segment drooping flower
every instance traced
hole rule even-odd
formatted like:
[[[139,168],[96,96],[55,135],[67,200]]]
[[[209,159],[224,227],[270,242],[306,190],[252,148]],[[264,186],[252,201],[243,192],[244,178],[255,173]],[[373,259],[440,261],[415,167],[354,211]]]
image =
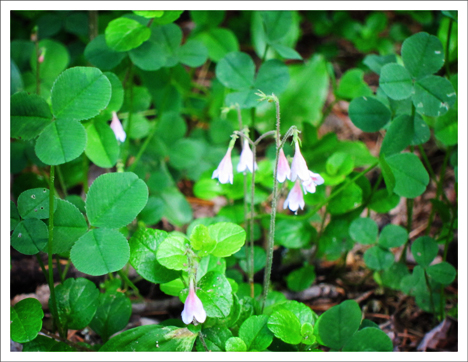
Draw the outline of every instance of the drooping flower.
[[[232,147],[229,147],[226,154],[223,158],[218,166],[218,167],[213,173],[212,178],[218,178],[219,182],[223,184],[228,183],[228,182],[232,184],[233,184],[233,170],[232,166],[231,155]]]
[[[185,302],[183,310],[181,314],[182,319],[185,324],[190,324],[194,321],[201,323],[205,322],[206,318],[206,313],[204,309],[201,301],[196,294],[194,286],[193,280],[190,280],[189,293]]]
[[[304,189],[304,193],[307,194],[307,192],[311,193],[315,193],[316,189],[316,186],[319,185],[323,184],[324,182],[323,178],[318,174],[314,173],[313,172],[309,170],[309,172],[310,178],[302,183],[303,189]]]
[[[277,180],[282,183],[286,180],[286,178],[290,179],[291,177],[291,172],[290,167],[288,161],[285,156],[283,149],[281,148],[280,150],[278,162],[277,175]]]
[[[248,139],[244,139],[244,141],[242,151],[240,156],[240,160],[237,166],[237,171],[240,172],[244,172],[247,168],[251,172],[253,172],[252,166],[253,164],[253,153],[251,149],[247,140]],[[257,163],[255,163],[255,170],[258,168]]]
[[[307,181],[310,177],[308,168],[305,160],[301,153],[298,143],[297,141],[295,144],[295,153],[291,166],[291,176],[290,180],[295,182],[298,177],[302,181]]]
[[[126,138],[126,134],[118,117],[116,112],[112,112],[112,120],[110,126],[112,130],[113,130],[117,140],[121,141],[119,142],[124,142]]]
[[[283,205],[283,207],[285,210],[288,206],[291,211],[296,212],[300,206],[301,210],[302,209],[304,208],[305,204],[303,195],[299,180],[296,180],[294,187],[291,190],[288,195],[288,196]]]

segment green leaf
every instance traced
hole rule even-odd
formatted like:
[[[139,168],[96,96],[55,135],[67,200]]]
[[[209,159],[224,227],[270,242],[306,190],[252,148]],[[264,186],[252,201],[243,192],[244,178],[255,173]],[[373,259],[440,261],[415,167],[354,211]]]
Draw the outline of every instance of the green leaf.
[[[160,289],[165,293],[172,296],[179,296],[181,291],[186,288],[186,286],[183,281],[179,278],[173,280],[169,282],[160,284]]]
[[[335,152],[327,159],[326,164],[326,169],[328,174],[332,176],[345,176],[349,174],[353,171],[354,167],[354,163],[353,158],[350,154],[343,152]]]
[[[160,27],[153,28],[152,33],[151,39],[160,47],[160,51],[165,55],[166,59],[165,67],[172,67],[176,65],[179,61],[177,54],[181,43],[182,37],[182,31],[178,25],[170,23]]]
[[[37,188],[23,191],[18,198],[18,211],[21,216],[21,218],[26,219],[34,218],[37,219],[45,219],[49,217],[49,190],[45,188]],[[57,207],[57,205],[54,201],[54,212]]]
[[[414,135],[412,140],[410,144],[413,145],[417,145],[422,144],[428,141],[429,141],[431,134],[428,125],[419,114],[420,113],[416,113],[414,116]],[[442,117],[438,117],[438,122],[440,119],[445,117],[452,113],[452,110],[448,110],[450,111],[445,115]],[[435,131],[436,136],[437,138],[437,131]]]
[[[130,319],[132,312],[132,308],[130,299],[120,292],[108,292],[99,295],[99,298],[96,313],[89,326],[106,341],[108,340],[110,336],[126,327]]]
[[[68,195],[65,199],[77,207],[79,211],[83,214],[86,214],[85,205],[85,203],[81,196],[77,195]]]
[[[163,200],[165,210],[164,215],[168,220],[172,224],[179,227],[190,222],[193,218],[191,206],[190,205],[183,194],[175,187],[167,187],[160,195]]]
[[[446,113],[442,116],[438,117],[435,123],[434,130],[434,134],[437,139],[447,146],[452,146],[458,144],[458,114],[457,110],[451,109]],[[427,132],[430,138],[430,132],[426,124]]]
[[[375,98],[367,97],[360,97],[352,100],[349,106],[349,116],[354,125],[365,132],[377,132],[390,121],[391,113],[389,109],[381,102]]]
[[[10,338],[17,343],[23,343],[31,341],[35,339],[42,327],[42,321],[44,314],[41,304],[36,298],[27,298],[16,303],[14,307],[10,307]]]
[[[133,221],[146,204],[148,197],[148,189],[144,181],[138,178],[134,173],[128,172],[122,173],[109,173],[99,176],[93,183],[89,189],[86,200],[86,207],[88,219],[91,225],[99,227],[118,228],[125,226]]]
[[[107,46],[105,35],[104,34],[100,34],[88,43],[84,51],[84,55],[87,60],[92,64],[102,70],[110,70],[114,68],[121,63],[121,61],[125,58],[127,54],[123,52],[116,51]]]
[[[337,350],[343,347],[358,329],[361,322],[362,316],[359,305],[353,300],[346,300],[340,304],[331,308],[321,315],[315,325],[314,332],[318,339],[319,343],[336,350]]]
[[[27,219],[21,221],[14,230],[10,238],[10,243],[13,248],[26,255],[34,255],[46,248],[49,237],[49,230],[46,224],[40,220],[34,219]]]
[[[183,45],[178,49],[178,55],[180,62],[191,67],[198,67],[204,64],[207,59],[208,55],[208,50],[203,43],[197,40],[190,39]]]
[[[369,328],[369,327],[358,331],[354,334],[342,349],[343,352],[391,352],[393,351],[393,344],[391,340],[382,330],[375,328]]]
[[[315,279],[316,278],[315,269],[313,265],[307,265],[297,269],[291,272],[286,278],[287,282],[288,289],[295,292],[303,291],[304,290],[311,286]]]
[[[169,153],[169,164],[178,170],[186,169],[190,167],[194,166],[198,164],[202,158],[204,151],[204,144],[197,140],[182,138],[174,143],[173,147],[170,148]]]
[[[366,264],[370,269],[377,270],[382,270],[390,268],[394,261],[394,257],[393,253],[378,246],[374,246],[366,251],[364,254],[364,260]]]
[[[445,114],[455,103],[457,99],[456,93],[451,83],[448,79],[438,76],[432,76],[432,75],[418,80],[415,84],[415,93],[413,97],[413,103],[416,108],[416,110],[427,116],[437,117]]]
[[[19,224],[20,220],[20,218],[17,207],[16,206],[13,201],[10,200],[10,231],[14,230],[17,225]]]
[[[215,240],[217,244],[215,248],[211,253],[213,255],[219,257],[228,257],[236,252],[244,245],[246,237],[246,233],[243,228],[233,223],[222,222],[211,225],[208,227],[209,233],[211,238]]]
[[[457,274],[457,270],[449,263],[444,261],[444,262],[429,266],[427,269],[427,274],[433,279],[437,282],[446,285],[450,285],[455,279]]]
[[[286,35],[289,29],[292,25],[292,13],[289,11],[261,11],[261,16],[265,30],[266,36],[269,42],[273,42],[282,38]]]
[[[395,185],[394,192],[401,197],[413,198],[419,196],[425,191],[429,181],[429,176],[420,159],[415,155],[411,153],[404,153],[400,154],[396,154],[386,158],[386,160],[395,178]]]
[[[413,82],[411,76],[407,70],[402,66],[393,62],[382,67],[380,75],[379,84],[385,93],[391,98],[397,100],[402,100],[410,97],[413,92]]]
[[[99,295],[99,291],[94,284],[94,283],[87,279],[83,278],[74,279],[70,278],[65,280],[65,282],[55,287],[56,301],[57,302],[58,316],[61,325],[65,328],[80,330],[86,327],[91,321],[96,313]],[[54,308],[53,303],[49,301],[49,308]],[[55,311],[53,315],[57,315]]]
[[[275,312],[269,317],[268,322],[268,327],[275,336],[276,337],[289,344],[293,344],[293,345],[301,343],[302,339],[301,329],[301,325],[298,318],[290,310],[282,309]]]
[[[98,166],[104,168],[112,168],[116,163],[120,152],[120,148],[114,133],[107,123],[97,119],[93,120],[85,125],[87,136],[87,142],[85,152],[89,159]]]
[[[230,337],[226,342],[225,346],[226,352],[246,352],[247,348],[245,343],[241,338],[237,337]]]
[[[112,49],[119,52],[124,52],[138,47],[150,37],[152,31],[147,27],[142,25],[136,20],[121,17],[111,21],[106,28],[105,33],[105,39],[108,46]]]
[[[271,44],[271,46],[281,57],[286,59],[301,60],[303,59],[301,55],[294,49],[290,47],[281,44],[273,43],[275,44]]]
[[[160,197],[150,196],[146,205],[143,210],[139,213],[138,219],[142,221],[148,225],[153,225],[159,222],[162,218],[165,210],[164,203]]]
[[[375,54],[369,54],[364,58],[363,63],[373,71],[378,74],[380,75],[381,69],[384,65],[392,63],[396,63],[396,56],[393,54],[386,55],[382,56],[379,56]]]
[[[159,69],[165,65],[167,60],[167,56],[166,54],[157,43],[151,40],[148,40],[136,48],[131,50],[129,53],[130,58],[135,65],[141,69],[148,71],[155,71]]]
[[[147,18],[159,18],[163,16],[164,15],[164,11],[159,10],[149,11],[137,11],[135,10],[133,11],[136,15],[141,16]]]
[[[227,340],[232,337],[232,333],[227,327],[223,326],[216,326],[211,328],[203,329],[203,338],[207,346],[210,351],[214,352],[218,351],[223,352],[225,351],[225,345]],[[202,352],[206,351],[202,343],[197,340],[196,348],[197,346],[197,351]]]
[[[405,277],[409,275],[409,271],[405,263],[395,262],[391,267],[380,272],[380,275],[382,283],[385,286],[395,290],[400,290],[400,284]]]
[[[241,109],[244,109],[256,107],[259,103],[258,102],[258,97],[255,90],[251,89],[243,91],[234,92],[227,94],[225,100],[225,104],[229,106],[235,106],[238,104]]]
[[[119,111],[122,106],[124,98],[124,90],[122,84],[120,80],[114,73],[107,72],[102,73],[107,77],[111,84],[112,91],[110,100],[107,106],[106,111],[110,112],[115,111],[115,112]]]
[[[195,39],[199,40],[204,43],[204,44],[208,50],[208,56],[213,62],[218,62],[229,53],[239,51],[239,43],[234,33],[230,29],[216,28],[212,28],[196,35]]]
[[[387,249],[392,248],[398,247],[404,245],[408,239],[408,232],[402,227],[398,225],[390,224],[384,227],[381,232],[379,237],[378,244],[382,247]]]
[[[369,204],[370,209],[379,213],[387,213],[398,205],[400,200],[399,196],[393,193],[389,195],[387,189],[382,189],[376,191],[373,195],[371,200]]]
[[[200,199],[209,200],[213,199],[218,196],[224,194],[221,185],[216,180],[212,179],[200,179],[194,184],[193,191],[195,196]]]
[[[315,228],[311,226],[309,222],[307,222],[296,220],[293,216],[285,219],[280,219],[276,222],[275,243],[285,246],[287,248],[305,248],[309,246],[312,240],[316,239],[317,233]]]
[[[68,50],[64,45],[56,41],[49,39],[44,39],[38,42],[39,51],[40,50],[44,49],[44,61],[40,63],[39,72],[41,80],[48,79],[54,79],[69,65],[70,57]],[[30,64],[33,74],[36,74],[37,70],[37,55],[35,51],[31,52]]]
[[[240,52],[231,52],[218,62],[216,66],[216,75],[220,82],[226,87],[238,90],[250,88],[254,84],[255,64],[248,54]]]
[[[444,65],[444,54],[443,47],[440,41],[437,37],[424,32],[415,34],[405,40],[402,45],[401,52],[402,58],[406,68],[415,78],[420,78],[424,76],[432,74],[438,71]]]
[[[256,245],[254,245],[254,255],[253,257],[254,263],[253,265],[254,273],[256,273],[264,268],[266,264],[266,260],[267,258],[266,253],[264,249]],[[247,261],[245,258],[245,246],[244,246],[237,252],[235,256],[239,255],[243,258],[239,261],[239,266],[244,272],[248,273],[249,266],[247,265]]]
[[[362,204],[363,192],[361,188],[355,183],[351,183],[340,193],[340,197],[336,197],[331,200],[328,205],[328,211],[333,215],[338,215],[343,214],[352,210],[358,207]]]
[[[354,219],[350,225],[349,230],[349,234],[353,240],[360,243],[365,245],[374,244],[376,241],[378,233],[378,226],[376,222],[370,218],[361,218]]]
[[[412,141],[415,133],[414,130],[414,122],[413,118],[409,115],[400,115],[393,120],[390,124],[389,128],[386,134],[381,147],[380,153],[386,156],[389,156],[393,154],[398,153],[405,149]]]
[[[233,302],[232,289],[231,285],[223,274],[215,271],[210,271],[198,282],[198,289],[197,294],[201,301],[208,317],[217,318],[225,318],[229,316]],[[182,301],[185,301],[186,295],[188,294],[188,290],[183,292]]]
[[[210,271],[214,271],[225,274],[226,270],[226,259],[212,256],[213,255],[208,255],[207,257],[202,257],[199,263],[198,268],[196,279],[198,281]],[[236,291],[237,293],[237,288]]]
[[[52,115],[49,106],[43,98],[37,95],[24,92],[19,92],[12,95],[10,105],[10,137],[27,140],[35,138],[52,120]]]
[[[48,125],[39,136],[36,142],[35,148],[35,152],[38,158],[47,165],[59,165],[74,160],[82,154],[85,148],[87,140],[85,128],[79,122],[62,119],[58,119],[55,121]]]
[[[353,99],[362,96],[366,97],[374,95],[372,91],[368,85],[364,80],[364,71],[360,69],[352,69],[345,72],[340,80],[338,88],[336,92],[339,97],[347,99]]]
[[[183,236],[179,235],[170,235],[160,242],[156,252],[156,257],[158,262],[165,267],[169,269],[176,270],[184,270],[188,268],[188,259],[186,253],[187,249],[189,246],[189,240]]]
[[[51,338],[46,337],[42,335],[38,335],[35,339],[29,342],[23,344],[22,352],[63,352],[76,351],[75,349],[68,345],[63,342],[58,342]]]
[[[57,119],[62,119],[66,121],[79,121],[89,119],[95,116],[108,105],[111,98],[112,88],[109,80],[99,69],[90,67],[75,67],[65,70],[56,80],[51,91],[51,97],[53,113]]]
[[[204,225],[201,224],[196,226],[192,231],[190,237],[190,242],[193,249],[198,251],[198,255],[201,257],[205,256],[212,252],[216,246],[216,241],[210,237],[208,228]]]
[[[288,84],[289,80],[289,74],[287,66],[282,62],[275,59],[271,59],[262,64],[259,70],[254,84],[254,88],[262,91],[266,94],[271,94],[273,93],[277,95],[283,92],[286,88]]]
[[[192,350],[197,334],[192,333],[188,328],[180,328],[172,326],[154,325],[145,325],[127,330],[112,338],[100,348],[99,352],[133,352],[137,351],[148,352],[188,352]]]
[[[128,261],[130,256],[130,252],[128,243],[125,237],[118,231],[114,229],[99,228],[92,229],[77,240],[73,246],[70,253],[70,258],[77,269],[82,272],[93,276],[102,275],[117,271],[123,268]],[[93,255],[92,259],[89,255]]]
[[[245,343],[248,350],[262,351],[266,349],[270,345],[273,340],[273,335],[268,328],[267,324],[269,317],[265,315],[259,315],[257,316],[252,316],[246,319],[242,324],[239,329],[239,336]]]
[[[438,251],[438,246],[435,240],[428,236],[418,237],[412,244],[411,247],[411,251],[416,262],[423,268],[427,268],[437,255]]]
[[[301,344],[310,345],[316,344],[316,338],[314,334],[313,333],[314,330],[312,325],[308,323],[304,323],[301,327],[301,333],[303,337]]]
[[[180,10],[170,11],[165,10],[163,15],[159,18],[155,18],[153,24],[154,25],[163,25],[171,23],[175,21],[180,17],[184,10]]]
[[[380,166],[383,177],[385,181],[388,196],[392,195],[395,188],[396,182],[395,176],[391,168],[388,164],[386,159],[384,155],[381,155],[379,161]]]
[[[157,256],[158,249],[161,244],[168,236],[168,235],[165,231],[147,228],[139,228],[129,241],[130,251],[130,258],[129,262],[142,277],[151,282],[156,284],[168,282],[175,279],[179,276],[179,273],[169,269],[159,263]]]
[[[60,253],[64,253],[68,252],[76,241],[87,232],[88,226],[83,215],[76,206],[69,202],[61,199],[56,199],[57,208],[54,214],[54,227],[52,251],[53,254]]]

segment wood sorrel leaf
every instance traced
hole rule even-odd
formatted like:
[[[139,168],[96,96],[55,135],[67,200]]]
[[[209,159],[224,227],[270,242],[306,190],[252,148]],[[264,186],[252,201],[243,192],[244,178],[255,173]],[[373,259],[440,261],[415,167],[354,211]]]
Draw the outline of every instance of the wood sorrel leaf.
[[[10,200],[10,231],[14,230],[20,221],[20,218],[17,207],[14,203],[14,202]]]
[[[431,75],[418,80],[415,84],[415,93],[413,97],[413,103],[417,110],[423,114],[429,116],[436,117],[444,115],[455,103],[457,99],[456,93],[451,82],[448,79],[438,76]]]
[[[409,271],[405,263],[395,262],[391,267],[387,269],[380,272],[380,277],[383,285],[392,289],[397,290],[401,290],[400,285],[403,279],[404,278],[409,275]]]
[[[150,39],[142,44],[138,47],[131,50],[129,53],[130,58],[135,65],[141,69],[148,71],[155,71],[161,68],[166,64],[167,60],[166,52],[162,51],[162,47]]]
[[[34,255],[46,248],[48,241],[48,228],[46,224],[40,220],[36,219],[27,219],[21,221],[16,227],[13,232],[10,239],[10,243],[13,248],[25,255]]]
[[[161,265],[157,258],[158,249],[161,244],[168,236],[168,235],[165,231],[147,228],[139,228],[135,234],[131,238],[129,242],[130,248],[130,264],[134,267],[138,274],[147,280],[155,284],[166,283],[177,278],[179,273],[165,267],[166,266]]]
[[[22,192],[18,198],[18,211],[22,218],[25,219],[33,218],[38,219],[45,219],[49,217],[49,190],[45,188],[35,188]],[[54,202],[54,211],[55,211],[58,203]]]
[[[106,341],[108,340],[111,335],[125,328],[130,319],[132,311],[131,303],[130,299],[120,292],[107,292],[99,295],[98,305],[95,316],[90,323],[90,327]]]
[[[384,227],[381,232],[379,238],[378,243],[381,247],[386,248],[393,248],[398,247],[404,245],[408,238],[408,232],[402,227],[398,225],[390,224]]]
[[[208,55],[208,50],[203,43],[198,40],[190,39],[183,45],[178,49],[177,54],[180,62],[191,67],[198,67],[204,64],[207,59]]]
[[[269,317],[265,315],[260,315],[256,316],[252,316],[246,319],[242,324],[239,329],[239,336],[245,343],[247,350],[263,351],[270,345],[273,340],[273,333],[269,329],[267,325]]]
[[[110,70],[116,67],[125,58],[127,54],[123,52],[116,51],[108,46],[106,42],[105,35],[101,34],[89,42],[86,47],[84,53],[85,58],[92,64],[102,70]]]
[[[358,352],[365,352],[369,351],[376,352],[389,352],[393,351],[393,344],[390,338],[381,330],[377,328],[367,327],[355,333],[345,345],[341,351]]]
[[[400,197],[392,192],[389,196],[387,189],[381,189],[374,193],[370,202],[369,207],[373,210],[379,213],[386,213],[397,206],[399,203]]]
[[[416,262],[423,268],[427,268],[433,260],[437,255],[438,251],[438,246],[435,240],[428,236],[418,237],[412,244],[411,247],[411,251]]]
[[[278,94],[283,92],[286,88],[288,84],[289,80],[289,72],[287,66],[282,62],[276,59],[272,59],[267,61],[262,64],[259,70],[254,84],[254,88],[262,91],[266,94]]]
[[[419,196],[425,191],[429,181],[429,175],[419,158],[415,155],[411,153],[403,153],[401,154],[395,154],[386,158],[386,161],[395,178],[395,185],[394,192],[398,195],[403,197],[412,198]]]
[[[88,219],[91,225],[100,227],[117,228],[125,226],[134,220],[147,203],[148,195],[148,189],[144,181],[138,178],[136,174],[128,172],[122,173],[109,173],[99,176],[93,183],[89,189],[86,200],[86,207]]]
[[[255,64],[248,54],[240,52],[232,52],[227,55],[216,64],[216,75],[219,80],[225,87],[238,90],[247,89],[254,85]]]
[[[186,253],[189,246],[189,240],[183,236],[179,235],[170,235],[160,242],[156,252],[156,257],[158,262],[165,267],[169,269],[176,270],[183,270],[187,269],[188,265],[188,259]]]
[[[217,244],[215,248],[211,253],[213,255],[219,257],[227,257],[233,254],[239,250],[245,243],[246,235],[245,230],[240,226],[233,223],[216,223],[208,227],[210,237],[215,240]]]
[[[85,125],[87,136],[87,142],[85,150],[86,155],[96,165],[103,168],[112,168],[116,163],[120,152],[120,148],[115,135],[113,131],[105,121],[96,118]]]
[[[125,237],[118,231],[114,229],[99,228],[92,229],[78,239],[71,249],[70,256],[73,263],[78,270],[84,273],[95,276],[102,275],[120,270],[129,261],[130,253],[128,243]]]
[[[111,84],[107,77],[97,68],[89,67],[75,67],[65,70],[56,80],[51,91],[51,97],[53,113],[56,118],[68,121],[79,121],[89,119],[95,116],[108,105],[111,95],[112,89]]]
[[[64,283],[59,285],[55,288],[58,316],[60,323],[64,328],[77,329],[83,329],[91,322],[96,312],[99,295],[99,291],[94,284],[94,283],[87,279],[83,278],[79,278],[75,279],[69,278]],[[49,308],[55,308],[49,299]]]
[[[204,43],[208,50],[208,56],[213,62],[218,62],[230,52],[239,52],[239,43],[234,33],[230,29],[218,28],[211,28],[196,35],[195,39],[199,40]]]
[[[369,54],[364,58],[363,63],[371,69],[371,70],[380,75],[381,68],[385,65],[391,63],[396,63],[396,56],[393,54],[383,56],[379,56],[375,54]]]
[[[378,226],[376,222],[370,218],[357,218],[351,223],[349,229],[349,233],[352,239],[357,242],[362,244],[367,245],[375,243],[377,238],[378,232]]]
[[[413,83],[412,78],[408,71],[402,66],[393,62],[382,67],[380,75],[379,84],[387,96],[393,99],[398,100],[402,100],[410,97],[413,92]]]
[[[26,298],[15,304],[15,306],[10,308],[10,336],[12,340],[18,343],[23,343],[31,341],[35,339],[42,327],[42,319],[44,315],[41,304],[36,298]]]
[[[340,349],[352,336],[358,329],[362,318],[362,314],[358,303],[353,300],[346,300],[340,304],[331,308],[321,315],[316,323],[314,330],[314,334],[317,336],[319,343],[336,350]]]
[[[380,153],[386,156],[389,156],[393,154],[398,153],[405,149],[409,145],[410,145],[414,137],[415,133],[415,122],[413,118],[409,115],[400,115],[392,121],[383,141],[381,148]]]
[[[360,97],[352,100],[349,106],[349,116],[354,125],[365,132],[377,132],[390,121],[391,116],[391,112],[383,103],[376,99],[371,97]]]
[[[24,92],[19,92],[11,95],[10,114],[10,137],[28,140],[34,138],[39,135],[44,128],[52,121],[52,114],[49,106],[43,98],[37,95]]]
[[[151,31],[148,27],[144,26],[137,21],[132,19],[121,17],[111,21],[106,28],[105,33],[105,39],[108,46],[112,49],[119,52],[124,52],[138,47],[150,37]]]
[[[392,265],[394,261],[394,257],[393,253],[378,246],[374,246],[366,251],[364,255],[364,260],[367,266],[371,269],[377,270],[381,270],[388,269]]]
[[[447,262],[442,262],[437,264],[429,266],[427,269],[427,274],[433,279],[437,282],[446,285],[450,285],[454,281],[457,274],[457,270],[453,266]]]
[[[372,96],[373,92],[368,85],[364,80],[364,71],[360,69],[352,69],[345,72],[342,77],[339,84],[337,91],[337,96],[347,99],[353,99],[362,96]]]
[[[276,337],[289,344],[297,344],[301,343],[302,339],[301,328],[301,324],[298,318],[291,311],[284,309],[275,312],[269,317],[268,322],[268,327],[270,330]]]
[[[73,160],[81,155],[85,148],[87,139],[85,129],[79,122],[66,120],[62,119],[58,119],[47,126],[39,136],[36,142],[35,148],[35,152],[38,158],[47,165],[59,165]]]

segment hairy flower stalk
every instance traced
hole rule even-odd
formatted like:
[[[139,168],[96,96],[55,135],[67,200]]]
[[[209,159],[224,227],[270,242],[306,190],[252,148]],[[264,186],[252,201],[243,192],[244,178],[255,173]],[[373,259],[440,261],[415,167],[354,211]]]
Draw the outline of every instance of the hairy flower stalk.
[[[182,310],[181,316],[184,323],[187,324],[194,322],[194,324],[200,323],[204,323],[206,319],[206,313],[204,309],[201,301],[196,294],[194,284],[193,278],[191,277],[189,287],[189,293],[185,302],[183,312]]]
[[[121,142],[124,142],[126,138],[126,134],[118,117],[116,112],[112,112],[112,120],[110,126],[112,130],[113,130],[117,140]]]

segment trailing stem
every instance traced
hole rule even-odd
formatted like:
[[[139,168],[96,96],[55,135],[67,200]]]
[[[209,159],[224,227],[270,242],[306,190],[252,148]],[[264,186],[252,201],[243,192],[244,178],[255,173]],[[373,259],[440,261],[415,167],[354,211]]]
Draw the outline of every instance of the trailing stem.
[[[250,233],[249,247],[250,249],[249,268],[249,282],[251,290],[251,297],[254,298],[254,233],[254,203],[255,181],[255,175],[256,153],[256,148],[255,143],[252,148],[253,158],[251,186],[251,194],[250,217],[249,221]]]
[[[406,200],[407,212],[407,231],[408,235],[410,234],[412,227],[413,208],[414,200],[412,199],[408,199]],[[404,245],[402,253],[399,260],[401,262],[406,260],[406,257],[408,245],[410,241],[410,237],[408,239]]]

